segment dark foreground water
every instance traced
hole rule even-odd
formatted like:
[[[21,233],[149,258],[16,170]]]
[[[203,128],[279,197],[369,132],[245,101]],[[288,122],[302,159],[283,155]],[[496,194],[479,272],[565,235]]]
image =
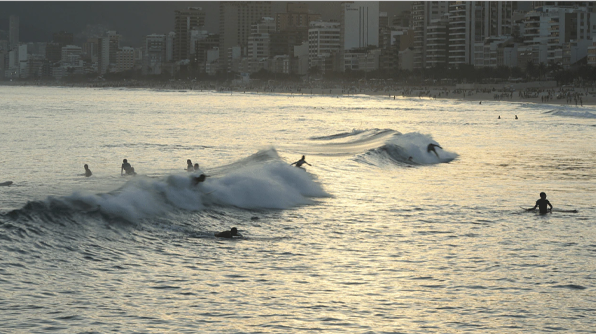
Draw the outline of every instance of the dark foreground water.
[[[140,90],[1,87],[0,92],[0,182],[13,181],[11,186],[0,186],[0,332],[5,333],[299,333],[459,333],[596,332],[596,243],[595,218],[596,108],[446,100],[393,99],[366,96],[332,97]],[[525,212],[519,206],[532,207],[543,190],[557,210],[547,215]],[[209,178],[195,187],[185,169],[187,159],[197,162]],[[229,240],[216,239],[212,234],[236,226],[244,238]],[[125,157],[136,168],[137,177],[120,177],[120,164]],[[304,154],[311,165],[304,170],[289,166]],[[440,144],[439,158],[426,150],[428,143]],[[83,164],[89,164],[94,176],[83,177]]]

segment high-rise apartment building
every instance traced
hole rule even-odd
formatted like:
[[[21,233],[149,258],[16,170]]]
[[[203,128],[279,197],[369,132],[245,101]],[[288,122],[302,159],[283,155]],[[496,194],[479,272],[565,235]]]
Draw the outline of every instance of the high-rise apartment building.
[[[511,36],[512,31],[512,19],[514,10],[517,8],[516,2],[510,1],[455,1],[449,3],[449,62],[451,65],[470,64],[475,65],[475,46],[478,46],[478,52],[483,52],[483,46],[479,44],[489,37]]]
[[[161,74],[161,70],[162,66],[166,61],[166,36],[162,34],[153,34],[145,37],[145,45],[143,58],[143,62],[142,73],[146,75],[156,75]]]
[[[308,45],[309,49],[309,66],[312,67],[318,66],[324,73],[325,67],[325,59],[330,57],[339,51],[340,47],[340,22],[329,22],[317,21],[315,22],[311,22],[309,32],[309,41]]]
[[[414,32],[414,43],[413,47],[414,51],[414,68],[425,68],[429,66],[426,62],[426,58],[428,42],[428,36],[429,26],[436,26],[440,24],[439,21],[448,13],[449,9],[448,2],[444,1],[417,1],[412,4],[411,14],[412,14],[411,22]]]
[[[195,45],[195,52],[194,54],[195,58],[195,62],[197,66],[199,72],[202,73],[206,72],[206,64],[208,60],[208,52],[214,49],[218,49],[219,45],[219,34],[209,34],[203,39],[198,41]]]
[[[9,18],[9,49],[15,49],[19,44],[19,17],[15,15],[11,15]]]
[[[313,21],[318,21],[321,19],[321,15],[319,14],[310,13],[308,7],[308,3],[293,3],[291,2],[286,5],[286,13],[277,13],[275,17],[276,29],[278,31],[284,31],[290,29],[309,29],[309,23]]]
[[[78,46],[72,45],[68,45],[61,48],[61,61],[64,63],[73,63],[79,60],[82,52],[82,48]]]
[[[108,31],[105,36],[98,39],[98,73],[103,74],[109,70],[111,71],[116,70],[117,53],[120,47],[120,43],[121,37],[116,31]]]
[[[130,70],[134,68],[134,48],[130,47],[122,47],[117,51],[116,56],[116,71],[119,72]]]
[[[194,45],[191,45],[191,31],[203,27],[205,24],[205,13],[201,7],[189,7],[185,10],[175,10],[175,25],[174,29],[175,35],[173,49],[173,60],[177,61],[190,58],[191,50],[194,52]]]
[[[222,1],[220,4],[220,17],[219,60],[220,70],[225,71],[231,70],[232,47],[240,47],[241,54],[245,56],[247,55],[248,40],[251,30],[252,25],[258,22],[264,17],[272,17],[271,1],[244,1],[240,2],[228,1]]]
[[[358,1],[356,2],[344,2],[341,4],[340,21],[340,38],[341,50],[344,51],[371,46],[378,46],[379,16],[379,1]]]

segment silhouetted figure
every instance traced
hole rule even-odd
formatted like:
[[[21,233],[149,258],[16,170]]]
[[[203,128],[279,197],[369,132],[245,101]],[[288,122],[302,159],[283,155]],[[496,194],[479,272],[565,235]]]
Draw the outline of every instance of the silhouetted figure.
[[[305,156],[303,155],[301,159],[291,164],[291,165],[295,165],[296,167],[300,167],[304,164],[306,164],[310,166],[313,166],[311,165],[305,161]]]
[[[187,162],[187,166],[186,170],[189,172],[195,171],[194,170],[193,165],[190,159],[188,159]]]
[[[431,151],[435,153],[434,154],[438,157],[436,158],[439,158],[439,156],[435,149],[435,147],[441,148],[441,149],[443,148],[438,145],[430,143],[427,147],[427,152],[429,152],[430,153]]]
[[[518,119],[518,117],[519,116],[515,115],[515,119]]]
[[[133,167],[127,162],[127,159],[123,159],[123,163],[121,169],[121,175],[125,175],[123,174],[130,175],[136,175],[136,174]]]
[[[206,178],[206,175],[204,174],[199,175],[201,176],[196,177],[192,177],[193,186],[194,185],[198,185],[198,183],[204,182]]]
[[[237,230],[237,228],[233,227],[230,231],[226,231],[220,232],[215,234],[215,237],[226,238],[232,238],[235,236],[243,237],[239,234]]]
[[[551,204],[546,198],[546,194],[542,191],[540,194],[540,199],[536,201],[536,203],[534,207],[526,210],[528,211],[532,211],[536,209],[538,206],[540,214],[545,214],[552,210],[553,206]],[[548,206],[551,208],[547,209],[547,207]]]
[[[500,115],[499,114],[498,119],[501,119]]]
[[[84,176],[86,177],[90,177],[92,174],[92,173],[87,164],[84,165],[85,172]]]

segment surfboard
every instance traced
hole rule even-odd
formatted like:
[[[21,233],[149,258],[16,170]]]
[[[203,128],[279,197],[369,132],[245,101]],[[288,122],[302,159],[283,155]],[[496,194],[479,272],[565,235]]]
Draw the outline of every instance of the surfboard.
[[[0,183],[0,186],[9,186],[13,184],[13,181],[5,181],[7,182]]]
[[[575,209],[569,209],[569,210],[553,208],[550,212],[570,213],[578,213],[579,211]],[[530,210],[529,208],[525,208],[520,206],[524,211],[529,212],[538,212],[538,210],[536,209]]]

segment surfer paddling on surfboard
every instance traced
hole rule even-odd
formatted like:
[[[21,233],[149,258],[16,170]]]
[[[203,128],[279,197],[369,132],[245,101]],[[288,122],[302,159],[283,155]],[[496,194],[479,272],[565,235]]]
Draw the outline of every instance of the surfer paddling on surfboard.
[[[310,166],[313,166],[311,165],[305,161],[305,156],[303,155],[301,159],[291,164],[291,165],[295,165],[296,167],[300,167],[304,164],[306,164]]]
[[[540,199],[536,201],[535,207],[531,208],[525,210],[530,211],[534,211],[538,206],[540,214],[545,214],[552,211],[553,206],[551,204],[546,198],[546,194],[544,192],[540,192]],[[548,206],[551,208],[547,209],[547,207]]]

